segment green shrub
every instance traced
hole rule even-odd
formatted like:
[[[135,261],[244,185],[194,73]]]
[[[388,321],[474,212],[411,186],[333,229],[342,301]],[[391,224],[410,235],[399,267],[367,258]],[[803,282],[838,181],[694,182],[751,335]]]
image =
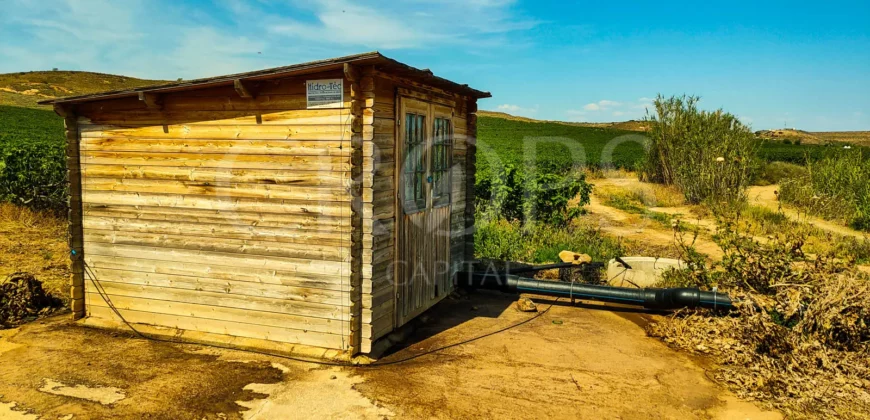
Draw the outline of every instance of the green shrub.
[[[733,115],[720,110],[712,112],[702,111],[697,108],[698,97],[672,97],[667,99],[659,95],[654,104],[656,115],[646,117],[652,127],[648,133],[650,140],[646,155],[641,167],[641,176],[643,180],[670,185],[676,185],[683,193],[689,203],[696,204],[704,201],[733,203],[745,201],[745,194],[756,160],[757,142],[753,133]]]
[[[808,163],[807,174],[784,180],[780,189],[780,199],[784,202],[792,204],[812,214],[829,219],[845,220],[853,229],[870,231],[870,162],[861,149],[838,150],[822,160]]]
[[[558,252],[565,250],[589,254],[595,260],[607,260],[624,253],[620,243],[603,235],[599,230],[585,225],[574,223],[560,227],[544,223],[531,222],[524,224],[517,220],[493,219],[478,215],[475,236],[475,258],[532,263],[559,262]]]
[[[804,166],[786,162],[772,162],[761,165],[755,176],[753,184],[758,185],[770,185],[779,184],[782,180],[801,177],[807,175],[807,168]]]
[[[579,171],[570,171],[564,174],[541,172],[524,173],[508,163],[486,177],[478,178],[476,186],[476,197],[480,206],[486,208],[485,217],[524,221],[538,221],[558,225],[563,225],[580,214],[583,205],[588,204],[592,187],[586,180],[585,174]],[[568,206],[574,198],[578,199],[577,206]]]
[[[63,210],[66,204],[65,159],[63,120],[50,111],[4,106],[0,106],[0,201],[7,201],[42,209]]]

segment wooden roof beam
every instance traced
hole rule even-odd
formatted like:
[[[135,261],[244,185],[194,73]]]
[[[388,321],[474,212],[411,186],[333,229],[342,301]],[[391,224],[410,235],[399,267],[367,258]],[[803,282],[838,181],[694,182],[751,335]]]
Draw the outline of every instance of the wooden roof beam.
[[[252,87],[247,83],[242,81],[242,79],[234,79],[233,84],[234,82],[234,88],[237,93],[241,98],[252,99],[256,97],[255,93]]]
[[[72,105],[60,103],[54,103],[53,106],[54,112],[59,116],[63,118],[74,115],[75,111],[74,107]]]
[[[346,79],[351,83],[359,81],[359,74],[357,68],[353,65],[349,63],[345,63],[343,67],[344,67],[344,74]]]
[[[159,95],[154,93],[139,92],[138,95],[139,100],[143,102],[149,110],[162,110],[162,101]]]

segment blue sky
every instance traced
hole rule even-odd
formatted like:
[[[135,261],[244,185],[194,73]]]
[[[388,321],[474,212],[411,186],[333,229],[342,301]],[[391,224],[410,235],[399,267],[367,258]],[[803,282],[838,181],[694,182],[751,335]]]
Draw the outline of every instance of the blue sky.
[[[431,68],[436,74],[492,92],[495,97],[481,102],[480,107],[536,118],[581,121],[609,121],[641,118],[654,95],[692,94],[701,96],[704,108],[725,108],[757,129],[790,126],[811,130],[870,130],[870,2],[761,2],[757,1],[703,2],[530,2],[506,0],[413,0],[409,1],[181,0],[4,0],[0,32],[0,72],[52,69],[85,70],[160,79],[193,78],[257,69],[374,50],[415,66]]]

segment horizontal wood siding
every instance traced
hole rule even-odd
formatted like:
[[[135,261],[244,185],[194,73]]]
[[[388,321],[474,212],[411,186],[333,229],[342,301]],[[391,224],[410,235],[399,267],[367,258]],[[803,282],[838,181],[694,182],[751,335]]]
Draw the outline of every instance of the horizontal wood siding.
[[[134,97],[82,104],[77,110],[80,141],[82,220],[85,261],[101,285],[100,290],[86,277],[84,296],[88,316],[110,319],[114,316],[98,291],[104,291],[128,321],[160,327],[345,350],[350,350],[351,318],[359,313],[362,298],[351,293],[351,120],[350,87],[346,81],[345,105],[340,109],[306,110],[305,79],[343,78],[342,71],[264,82],[252,86],[253,99],[241,98],[232,87],[212,88],[161,96],[161,110],[149,109]],[[378,182],[376,172],[392,177],[392,170],[369,163],[368,186],[390,186],[389,180]],[[360,122],[374,125],[373,115],[361,115]],[[379,198],[369,192],[370,204]]]

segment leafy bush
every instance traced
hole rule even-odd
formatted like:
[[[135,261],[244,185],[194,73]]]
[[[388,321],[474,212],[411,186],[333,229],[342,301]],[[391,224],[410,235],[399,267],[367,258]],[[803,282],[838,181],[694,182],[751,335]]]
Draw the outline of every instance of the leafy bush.
[[[49,111],[0,106],[0,201],[7,201],[42,209],[63,210],[66,204],[65,165],[65,154],[63,128],[63,121],[53,113]]]
[[[595,260],[607,260],[624,253],[620,243],[605,236],[598,230],[582,224],[574,223],[559,227],[543,223],[522,223],[518,220],[492,219],[478,215],[475,235],[475,254],[476,258],[533,263],[542,263],[559,261],[558,252],[565,250],[589,254]]]
[[[511,164],[507,164],[487,177],[478,178],[476,188],[476,196],[479,206],[486,209],[484,217],[524,221],[539,221],[556,225],[563,225],[581,213],[583,205],[588,204],[592,187],[586,180],[585,174],[579,171],[570,171],[564,174],[548,172],[540,173],[536,171],[527,174],[519,170]],[[568,206],[575,198],[579,199],[576,206]]]
[[[782,201],[795,205],[813,214],[829,219],[845,220],[854,229],[870,231],[870,162],[860,149],[839,151],[819,161],[809,162],[806,174],[788,179],[782,183],[779,196]]]
[[[755,175],[753,184],[761,186],[779,184],[782,180],[801,177],[807,175],[807,170],[805,166],[795,164],[786,162],[772,162],[762,165]]]
[[[695,204],[705,201],[728,202],[742,202],[745,198],[745,190],[748,185],[756,159],[757,141],[752,131],[731,114],[719,110],[712,112],[702,111],[697,108],[698,97],[672,97],[668,99],[659,96],[654,103],[656,114],[648,117],[652,127],[648,133],[650,140],[645,159],[641,166],[641,177],[647,181],[678,186],[689,203]]]

